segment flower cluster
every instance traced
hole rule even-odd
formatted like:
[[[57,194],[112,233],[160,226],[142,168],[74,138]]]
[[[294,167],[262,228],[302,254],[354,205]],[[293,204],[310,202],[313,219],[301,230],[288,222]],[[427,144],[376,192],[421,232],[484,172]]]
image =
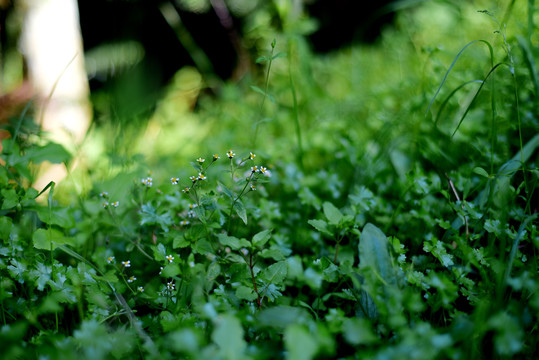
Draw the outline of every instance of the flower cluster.
[[[104,191],[102,192],[98,195],[104,199],[104,200],[102,203],[103,208],[106,208],[110,206],[116,207],[115,208],[119,206],[119,201],[117,201],[111,202],[107,201],[108,197],[108,192]]]
[[[142,184],[147,187],[152,187],[153,183],[153,179],[150,177],[148,177],[144,179],[141,179]]]

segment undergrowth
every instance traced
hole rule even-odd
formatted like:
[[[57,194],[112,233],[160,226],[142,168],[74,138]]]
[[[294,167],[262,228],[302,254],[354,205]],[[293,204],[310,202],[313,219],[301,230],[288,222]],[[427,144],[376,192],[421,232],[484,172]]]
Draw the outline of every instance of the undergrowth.
[[[31,188],[34,166],[44,161],[69,165],[74,161],[62,147],[46,141],[34,127],[29,111],[14,119],[8,128],[12,135],[2,143],[0,234],[0,338],[2,359],[142,358],[255,359],[371,358],[376,359],[452,359],[535,358],[539,304],[537,208],[537,105],[536,36],[533,31],[534,1],[524,11],[511,2],[504,17],[517,17],[511,24],[522,25],[518,16],[529,10],[527,29],[519,36],[491,11],[474,11],[472,17],[491,24],[484,38],[463,40],[451,51],[426,42],[420,20],[429,11],[440,17],[451,6],[438,3],[399,13],[400,32],[387,30],[377,47],[345,50],[344,54],[317,58],[309,52],[298,20],[282,14],[283,32],[258,61],[265,64],[260,87],[250,84],[227,85],[218,99],[200,98],[197,121],[210,130],[198,153],[189,154],[190,161],[176,161],[173,154],[130,157],[117,168],[113,159],[106,161],[108,169],[92,169],[92,187],[89,192],[59,196],[62,186],[51,182],[44,190]],[[456,19],[463,32],[470,27],[463,16]],[[282,42],[289,53],[276,52]],[[78,180],[75,173],[66,182]]]

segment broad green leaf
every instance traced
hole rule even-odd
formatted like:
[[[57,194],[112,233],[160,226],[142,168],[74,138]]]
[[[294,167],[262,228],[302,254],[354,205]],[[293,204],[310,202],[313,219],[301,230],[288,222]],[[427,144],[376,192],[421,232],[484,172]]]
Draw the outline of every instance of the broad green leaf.
[[[44,222],[48,224],[57,225],[63,228],[68,228],[74,226],[75,221],[73,217],[70,213],[70,209],[66,207],[53,207],[50,209],[47,207],[41,207],[36,210],[39,219]]]
[[[54,143],[50,143],[42,147],[34,146],[27,150],[25,157],[31,161],[35,163],[40,163],[46,161],[57,164],[65,162],[69,160],[71,156],[64,147],[58,144]]]
[[[339,209],[335,207],[332,203],[328,202],[324,202],[323,205],[323,211],[330,224],[337,225],[338,225],[341,220],[343,217],[343,215]]]
[[[244,331],[239,320],[231,314],[225,314],[216,318],[216,325],[211,336],[214,343],[218,346],[221,357],[230,360],[235,360],[243,357],[242,355],[246,348],[247,344],[244,339]]]
[[[7,241],[9,238],[13,225],[12,219],[8,217],[2,216],[0,218],[0,239],[3,240]]]
[[[17,206],[19,202],[19,198],[15,190],[13,189],[2,189],[1,192],[2,197],[3,197],[2,201],[2,205],[1,209],[3,210],[6,209],[10,209]]]
[[[236,297],[249,301],[253,301],[257,299],[257,295],[252,288],[246,286],[240,285],[236,290]]]
[[[163,269],[161,273],[162,275],[163,276],[167,278],[171,278],[180,274],[180,269],[177,263],[168,263]]]
[[[312,360],[318,351],[318,347],[319,345],[315,338],[313,338],[313,334],[303,326],[298,324],[292,324],[286,328],[284,336],[285,347],[287,350],[287,355],[286,359],[291,360]]]
[[[286,277],[288,269],[286,261],[281,261],[271,265],[267,268],[262,271],[260,275],[261,279],[265,280],[268,283],[280,284]]]
[[[244,224],[248,225],[247,224],[247,215],[246,210],[241,200],[237,200],[234,204],[234,209],[238,216],[243,220]]]
[[[281,249],[274,247],[272,247],[268,249],[263,249],[262,251],[258,253],[260,257],[265,258],[271,258],[275,260],[276,261],[284,260],[286,257]]]
[[[63,234],[59,231],[55,229],[39,229],[34,232],[32,238],[34,247],[38,249],[47,250],[51,250],[51,241],[53,242],[52,249],[54,249],[61,244],[65,244],[69,242],[67,238],[65,238]]]
[[[370,268],[371,271],[376,271],[386,284],[396,285],[396,278],[388,250],[388,242],[384,233],[379,228],[368,222],[361,233],[359,247],[360,268]]]
[[[279,329],[284,329],[288,326],[294,324],[299,324],[306,323],[311,318],[309,314],[306,310],[302,308],[282,305],[279,305],[262,310],[257,317],[257,324],[263,327],[273,327]]]
[[[378,339],[373,332],[371,328],[370,323],[368,320],[361,318],[349,318],[344,321],[343,326],[343,335],[347,342],[354,346],[371,344],[377,341]]]
[[[217,234],[218,239],[220,243],[224,246],[228,246],[229,247],[233,250],[238,250],[243,247],[250,247],[250,243],[245,239],[239,239],[235,237],[226,235],[227,234]]]
[[[264,230],[254,235],[252,239],[252,243],[254,247],[262,248],[267,242],[270,239],[272,230]]]

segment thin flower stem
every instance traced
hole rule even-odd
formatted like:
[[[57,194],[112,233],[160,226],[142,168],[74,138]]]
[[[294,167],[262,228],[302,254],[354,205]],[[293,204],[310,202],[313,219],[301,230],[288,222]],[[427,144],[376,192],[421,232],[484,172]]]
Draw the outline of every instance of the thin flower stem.
[[[261,310],[261,300],[260,295],[257,288],[256,281],[253,268],[254,268],[253,259],[252,253],[249,253],[249,267],[252,279],[254,290],[257,296],[257,302],[259,310]]]

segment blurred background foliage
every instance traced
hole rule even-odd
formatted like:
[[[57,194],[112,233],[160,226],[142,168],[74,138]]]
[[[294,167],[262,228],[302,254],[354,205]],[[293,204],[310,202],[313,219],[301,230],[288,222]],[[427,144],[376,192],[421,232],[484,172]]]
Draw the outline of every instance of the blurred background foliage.
[[[469,47],[456,64],[427,116],[425,111],[448,68],[460,50],[472,40],[483,39],[493,44],[495,61],[507,60],[503,36],[496,21],[503,23],[508,42],[512,44],[518,35],[537,45],[537,33],[529,31],[528,2],[480,0],[385,1],[370,5],[355,1],[297,0],[196,0],[154,1],[132,0],[96,1],[80,0],[78,4],[94,115],[92,128],[80,151],[85,165],[70,177],[75,182],[101,181],[127,169],[153,173],[158,178],[167,179],[196,157],[234,149],[259,152],[280,165],[293,161],[307,173],[339,166],[339,159],[348,159],[344,164],[366,157],[390,159],[401,178],[412,168],[414,159],[425,158],[437,165],[474,154],[477,166],[490,163],[489,118],[481,105],[473,108],[450,144],[450,137],[478,85],[470,84],[446,104],[436,128],[432,126],[442,100],[456,87],[468,81],[484,78],[492,64],[487,47],[481,44]],[[17,38],[20,33],[20,10],[16,1],[4,4],[2,40],[2,90],[7,91],[24,78],[24,62],[17,50]],[[503,131],[517,126],[510,116],[511,101],[500,105],[496,122],[508,155],[516,151],[518,143]],[[267,84],[268,100],[252,88],[264,89],[269,62],[255,62],[260,57],[269,55],[275,39],[275,53],[283,54],[272,62]],[[347,182],[365,181],[358,169],[349,169]],[[515,65],[516,76],[527,76],[525,63]],[[510,89],[503,83],[512,81],[510,76],[497,76],[501,89]],[[488,104],[490,100],[486,89],[477,101]],[[528,128],[534,128],[536,120],[529,116]],[[260,131],[253,144],[257,123]],[[488,9],[493,16],[477,12]],[[462,152],[461,144],[472,152]],[[84,186],[78,190],[83,193],[89,189]]]

